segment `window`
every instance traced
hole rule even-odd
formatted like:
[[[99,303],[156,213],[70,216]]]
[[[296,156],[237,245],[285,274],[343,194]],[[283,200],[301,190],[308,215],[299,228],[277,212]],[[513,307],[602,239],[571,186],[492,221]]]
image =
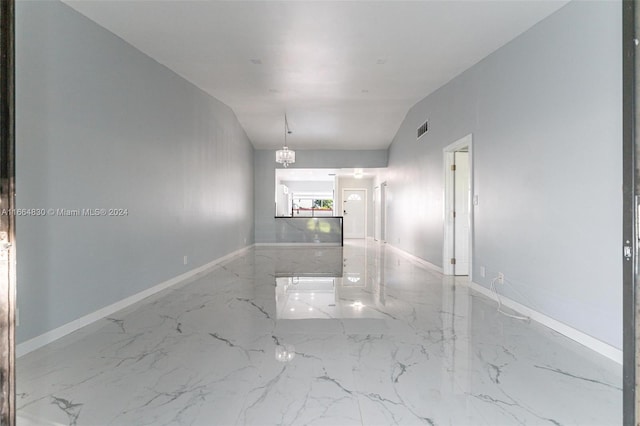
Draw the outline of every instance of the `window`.
[[[294,198],[293,203],[293,216],[333,216],[333,199],[322,198],[306,197],[304,198]]]

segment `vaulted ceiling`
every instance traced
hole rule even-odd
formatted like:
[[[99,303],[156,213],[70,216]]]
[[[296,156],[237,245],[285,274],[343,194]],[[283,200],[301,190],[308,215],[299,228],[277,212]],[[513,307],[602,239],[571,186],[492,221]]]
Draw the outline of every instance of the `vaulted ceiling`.
[[[256,148],[275,148],[283,145],[285,112],[293,132],[287,139],[293,149],[379,149],[388,147],[406,114],[415,103],[564,5],[566,1],[320,1],[129,1],[65,0],[69,5],[232,108]]]

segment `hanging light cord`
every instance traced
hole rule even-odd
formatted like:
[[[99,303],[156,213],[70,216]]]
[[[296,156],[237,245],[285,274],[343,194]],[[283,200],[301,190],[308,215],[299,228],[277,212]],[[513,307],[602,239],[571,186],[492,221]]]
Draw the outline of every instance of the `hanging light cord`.
[[[285,131],[284,138],[284,147],[287,148],[288,148],[287,141],[287,134],[291,134],[292,133],[290,129],[289,128],[288,121],[286,113],[285,112],[285,116],[284,125],[285,123],[284,130]]]

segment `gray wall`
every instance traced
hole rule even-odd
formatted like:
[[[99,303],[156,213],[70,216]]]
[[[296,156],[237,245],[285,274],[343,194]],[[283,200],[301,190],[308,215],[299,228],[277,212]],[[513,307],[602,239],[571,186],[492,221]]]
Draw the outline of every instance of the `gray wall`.
[[[253,148],[231,110],[131,46],[59,2],[17,2],[17,206],[24,208],[128,208],[127,217],[20,217],[17,222],[18,298],[21,322],[17,341],[24,341],[220,257],[253,242]],[[183,265],[185,254],[190,263]]]
[[[275,162],[275,150],[255,150],[254,154],[255,220],[255,243],[276,243],[275,229],[276,225],[274,217],[275,211],[275,169],[282,167]],[[385,167],[387,163],[387,150],[356,150],[352,151],[342,150],[296,150],[296,162],[289,168],[372,168]]]
[[[622,199],[621,104],[621,6],[619,2],[572,2],[414,106],[407,115],[390,148],[388,178],[390,201],[388,228],[389,242],[437,265],[442,265],[443,221],[443,148],[469,133],[473,134],[475,192],[479,197],[479,204],[475,209],[473,280],[486,287],[499,271],[504,272],[507,282],[501,289],[507,296],[618,348],[622,347],[621,238]],[[420,141],[416,141],[416,130],[428,117],[431,129]],[[487,278],[481,278],[478,271],[481,264],[487,267]]]

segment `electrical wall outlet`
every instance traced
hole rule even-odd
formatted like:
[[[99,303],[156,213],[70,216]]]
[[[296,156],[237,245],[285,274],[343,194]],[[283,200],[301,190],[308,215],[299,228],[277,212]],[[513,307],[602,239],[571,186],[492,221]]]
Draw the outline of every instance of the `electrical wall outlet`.
[[[480,266],[480,276],[484,278],[485,276],[486,278],[486,267],[484,266]]]
[[[188,257],[186,254],[183,258],[183,264],[186,265],[188,264]]]
[[[504,284],[504,273],[500,272],[498,273],[497,282],[499,284]]]

